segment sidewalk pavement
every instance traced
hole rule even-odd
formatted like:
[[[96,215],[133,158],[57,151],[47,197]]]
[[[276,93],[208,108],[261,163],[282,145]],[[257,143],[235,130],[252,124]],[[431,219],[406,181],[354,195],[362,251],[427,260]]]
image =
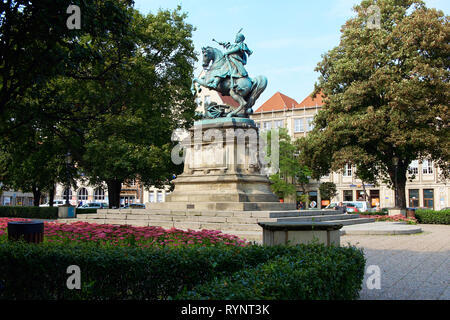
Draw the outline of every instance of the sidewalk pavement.
[[[389,300],[450,300],[450,226],[444,225],[417,225],[422,228],[423,233],[408,235],[341,235],[341,247],[350,244],[363,249],[366,257],[366,270],[371,265],[379,266],[381,273],[381,288],[370,290],[367,285],[367,280],[372,274],[366,274],[363,283],[363,287],[360,293],[360,300],[372,300],[376,299]]]

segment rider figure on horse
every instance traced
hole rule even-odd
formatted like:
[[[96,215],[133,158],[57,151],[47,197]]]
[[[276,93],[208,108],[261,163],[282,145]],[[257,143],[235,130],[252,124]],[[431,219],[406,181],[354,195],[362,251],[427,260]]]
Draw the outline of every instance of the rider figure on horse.
[[[234,44],[226,43],[218,43],[228,50],[224,54],[225,59],[227,59],[227,63],[223,65],[223,67],[215,70],[211,70],[213,79],[208,85],[210,87],[216,89],[221,79],[225,78],[229,75],[233,85],[232,86],[233,89],[236,90],[236,85],[234,79],[237,78],[247,77],[248,74],[244,67],[247,63],[247,55],[249,56],[253,53],[244,42],[245,38],[243,34],[239,32],[236,36],[235,42]]]

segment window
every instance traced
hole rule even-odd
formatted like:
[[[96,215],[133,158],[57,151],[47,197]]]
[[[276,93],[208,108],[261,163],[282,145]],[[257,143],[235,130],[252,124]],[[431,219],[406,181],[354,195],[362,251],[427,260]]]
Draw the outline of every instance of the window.
[[[424,207],[432,209],[434,209],[434,190],[432,189],[424,189],[423,192],[424,203]]]
[[[88,193],[86,189],[87,188],[81,188],[78,192],[78,200],[87,200],[88,198]]]
[[[274,125],[275,128],[283,128],[284,126],[284,121],[282,120],[275,120]]]
[[[307,131],[312,131],[314,129],[314,125],[313,124],[314,118],[312,117],[308,118],[307,119]]]
[[[424,160],[422,164],[422,168],[423,174],[433,174],[433,166],[432,161],[428,160]]]
[[[105,193],[103,189],[101,188],[97,188],[96,190],[95,188],[94,195],[94,200],[104,200],[105,198]]]
[[[352,175],[352,165],[350,164],[346,164],[343,171],[343,176],[346,177],[351,177]]]
[[[64,191],[63,195],[63,199],[66,200],[67,200],[67,196],[69,201],[70,199],[71,201],[72,195],[72,190],[67,188]]]
[[[343,201],[353,201],[353,191],[351,190],[344,190],[343,193]]]
[[[257,121],[256,125],[259,130],[261,128],[261,124],[258,122]]]
[[[419,190],[417,189],[410,189],[409,192],[409,207],[414,208],[419,207]]]
[[[303,122],[303,118],[297,118],[299,119],[294,119],[294,132],[304,132]]]
[[[157,202],[163,202],[163,193],[160,191],[158,191],[157,196]]]
[[[418,173],[418,160],[413,160],[415,161],[412,161],[408,169],[408,173],[411,175],[417,175]]]
[[[151,203],[155,202],[154,192],[152,190],[149,194],[149,202]]]
[[[269,121],[265,121],[267,122],[263,122],[263,130],[271,130],[271,124],[273,124]]]

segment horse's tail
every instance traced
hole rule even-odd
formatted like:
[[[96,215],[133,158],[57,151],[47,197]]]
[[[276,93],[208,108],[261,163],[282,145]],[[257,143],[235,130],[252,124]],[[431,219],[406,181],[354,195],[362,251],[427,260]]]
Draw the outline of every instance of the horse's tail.
[[[249,98],[248,97],[246,107],[247,109],[252,108],[256,101],[264,90],[266,89],[268,81],[266,77],[264,76],[258,76],[253,79],[252,87]]]

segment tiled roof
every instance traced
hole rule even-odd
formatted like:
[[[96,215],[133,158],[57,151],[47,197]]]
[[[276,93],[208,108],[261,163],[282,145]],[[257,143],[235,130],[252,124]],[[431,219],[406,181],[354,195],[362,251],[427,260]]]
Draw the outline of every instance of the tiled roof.
[[[315,107],[316,105],[319,106],[319,107],[324,105],[322,92],[320,92],[316,95],[315,99],[312,98],[312,94],[307,97],[301,102],[295,106],[295,109],[310,107]]]
[[[280,111],[286,109],[290,109],[294,108],[294,106],[298,104],[297,101],[279,92],[277,92],[269,99],[256,110],[255,113],[261,112],[274,111]]]
[[[223,96],[219,91],[218,93],[219,97],[220,97],[224,104],[234,107],[236,107],[235,108],[239,106],[239,103],[236,101],[230,96]]]

